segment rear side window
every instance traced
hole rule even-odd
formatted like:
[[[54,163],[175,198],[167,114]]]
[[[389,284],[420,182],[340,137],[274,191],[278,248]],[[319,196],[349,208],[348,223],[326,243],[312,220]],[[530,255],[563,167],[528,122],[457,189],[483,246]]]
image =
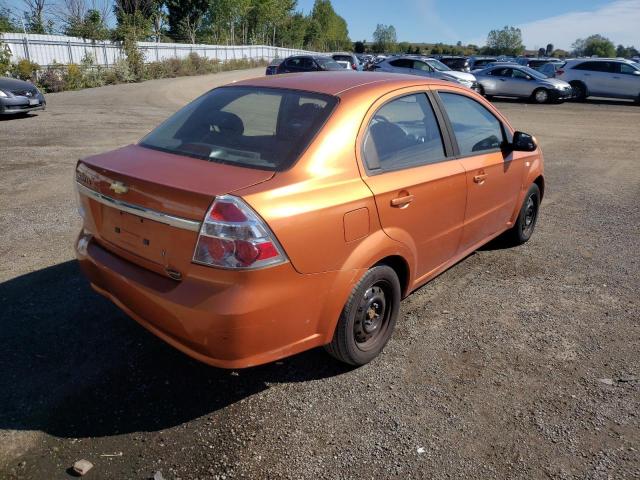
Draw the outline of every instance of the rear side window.
[[[611,72],[610,63],[608,62],[584,62],[574,67],[574,69],[581,70],[593,71],[598,72]]]
[[[485,151],[499,149],[503,142],[503,132],[501,122],[481,104],[466,96],[452,93],[438,92],[450,120],[457,142],[460,155],[465,156],[480,154]]]
[[[397,59],[399,60],[394,60],[389,62],[392,66],[402,68],[412,68],[413,66],[413,61],[408,59]]]
[[[365,135],[363,146],[363,153],[366,165],[369,170],[390,171],[437,162],[445,159],[445,152],[439,127],[433,110],[425,94],[421,93],[402,97],[387,103],[378,110],[371,120]]]
[[[179,111],[140,141],[140,146],[214,162],[276,171],[288,169],[306,148],[332,112],[338,100],[332,96],[292,90],[250,87],[223,87],[211,91],[200,97]]]

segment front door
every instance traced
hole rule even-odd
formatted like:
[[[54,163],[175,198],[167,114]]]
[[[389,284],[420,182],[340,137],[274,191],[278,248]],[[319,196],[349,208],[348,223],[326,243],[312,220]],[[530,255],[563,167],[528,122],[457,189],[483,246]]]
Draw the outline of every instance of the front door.
[[[506,229],[516,207],[516,202],[521,189],[524,172],[522,154],[516,153],[505,154],[502,148],[505,141],[505,130],[500,120],[481,103],[463,93],[440,90],[438,94],[450,123],[455,139],[460,160],[466,172],[467,198],[464,225],[460,249],[465,250],[477,245],[496,233]]]
[[[466,174],[460,162],[447,157],[440,127],[426,93],[413,91],[413,93],[397,94],[379,103],[367,119],[367,127],[362,137],[360,153],[363,165],[363,179],[374,194],[377,209],[382,227],[388,236],[408,246],[415,254],[415,277],[423,277],[453,257],[457,252],[462,230],[466,199]]]

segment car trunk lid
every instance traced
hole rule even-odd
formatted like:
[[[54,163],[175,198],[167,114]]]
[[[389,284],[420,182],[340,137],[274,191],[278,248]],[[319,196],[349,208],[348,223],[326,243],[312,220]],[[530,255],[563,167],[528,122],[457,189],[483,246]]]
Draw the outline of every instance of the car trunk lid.
[[[273,177],[274,172],[222,164],[154,150],[136,145],[132,145],[79,161],[76,175],[85,212],[85,225],[103,247],[143,267],[179,279],[189,270],[198,234],[198,226],[215,197],[267,181]]]

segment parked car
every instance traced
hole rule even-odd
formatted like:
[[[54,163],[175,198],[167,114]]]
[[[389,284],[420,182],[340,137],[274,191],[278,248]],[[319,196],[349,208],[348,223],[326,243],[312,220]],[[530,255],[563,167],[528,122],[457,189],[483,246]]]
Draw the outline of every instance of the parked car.
[[[576,99],[583,100],[590,96],[630,99],[640,102],[640,67],[632,61],[617,59],[603,59],[589,58],[587,59],[576,59],[568,60],[564,66],[562,73],[557,73],[556,78],[561,79],[569,83],[573,88]]]
[[[278,65],[275,72],[277,74],[302,72],[321,71],[344,70],[344,67],[340,65],[329,56],[313,55],[297,55],[286,58]]]
[[[374,66],[376,71],[385,72],[411,74],[456,82],[472,89],[478,89],[478,85],[474,76],[469,73],[454,71],[437,60],[432,58],[412,55],[402,55],[388,58]]]
[[[360,62],[355,54],[347,52],[338,52],[331,54],[331,58],[339,64],[348,69],[355,70],[362,70]]]
[[[483,69],[490,63],[498,61],[497,57],[483,56],[473,56],[469,58],[469,63],[470,71],[472,72],[475,70]]]
[[[520,66],[516,64],[508,65],[504,64],[490,67],[476,73],[477,80],[481,87],[481,92],[488,97],[499,96],[522,98],[529,98],[538,103],[546,103],[563,101],[572,97],[572,89],[569,84],[561,80],[549,78],[545,75],[528,67]]]
[[[452,70],[470,73],[470,67],[469,58],[462,56],[440,56],[436,57],[433,57],[438,59],[442,63],[448,66]]]
[[[157,336],[200,361],[225,368],[240,368],[265,363],[322,345],[339,360],[359,366],[377,357],[393,333],[401,299],[499,234],[514,246],[528,241],[534,230],[544,189],[543,157],[532,136],[514,130],[504,116],[475,92],[450,82],[390,74],[345,71],[291,76],[272,75],[237,82],[207,92],[169,118],[138,143],[78,161],[76,180],[83,226],[75,245],[80,266],[97,292],[104,295]]]
[[[0,114],[7,115],[25,113],[40,110],[46,109],[46,101],[44,96],[34,84],[25,81],[6,77],[0,77]]]
[[[280,64],[282,63],[283,59],[279,58],[274,58],[269,64],[266,68],[265,76],[266,75],[272,75],[277,73],[277,69]]]
[[[536,69],[543,74],[550,78],[555,78],[558,73],[564,73],[563,68],[566,62],[549,62]]]

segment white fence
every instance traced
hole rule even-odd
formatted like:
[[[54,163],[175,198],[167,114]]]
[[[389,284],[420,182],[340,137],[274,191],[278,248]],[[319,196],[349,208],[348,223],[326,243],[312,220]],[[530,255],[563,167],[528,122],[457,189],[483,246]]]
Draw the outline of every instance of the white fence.
[[[12,61],[27,59],[43,67],[48,66],[56,62],[62,64],[80,63],[87,54],[91,54],[96,64],[109,67],[125,55],[120,44],[107,41],[95,41],[74,37],[55,35],[21,34],[13,33],[0,34],[0,38],[9,48],[12,54]],[[186,58],[192,51],[203,57],[222,61],[248,59],[269,61],[277,57],[282,58],[295,54],[316,53],[303,50],[261,45],[251,45],[239,46],[171,43],[138,42],[139,48],[144,52],[145,62],[159,61],[171,58]]]

